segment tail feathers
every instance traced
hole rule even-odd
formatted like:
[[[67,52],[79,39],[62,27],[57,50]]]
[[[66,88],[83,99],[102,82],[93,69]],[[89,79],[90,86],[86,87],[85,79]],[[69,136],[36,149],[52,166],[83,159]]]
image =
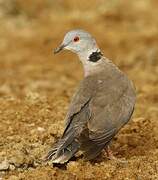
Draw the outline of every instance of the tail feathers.
[[[60,143],[55,144],[53,148],[48,154],[46,158],[47,160],[51,160],[52,163],[58,163],[62,164],[66,162],[72,157],[73,157],[76,152],[77,152],[79,148],[79,144],[74,140],[73,141],[68,143],[68,141],[64,141],[62,138],[59,142]]]
[[[90,137],[86,136],[86,132],[85,135],[84,133],[80,140],[81,145],[80,149],[83,151],[84,157],[87,160],[91,160],[98,156],[102,150],[104,148],[108,145],[112,138],[111,137],[108,139],[106,140],[105,138],[105,142],[102,142],[89,139],[89,138]]]
[[[104,145],[99,145],[96,143],[90,140],[85,138],[86,139],[82,139],[81,147],[80,148],[82,152],[83,150],[83,153],[85,160],[91,160],[93,159],[100,154],[101,150],[106,146]]]
[[[94,144],[93,145],[91,144],[92,145],[86,148],[86,146],[83,151],[84,152],[84,156],[85,160],[91,160],[98,156],[102,150],[105,146],[98,146]]]

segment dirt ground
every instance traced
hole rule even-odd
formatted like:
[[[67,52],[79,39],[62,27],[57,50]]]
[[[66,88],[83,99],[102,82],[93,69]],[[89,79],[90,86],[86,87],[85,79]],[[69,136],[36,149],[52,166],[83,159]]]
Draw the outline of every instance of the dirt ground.
[[[17,0],[0,0],[0,105],[0,180],[6,179],[13,180],[48,180],[61,179],[59,180],[88,179],[127,180],[158,180],[158,23],[157,12],[158,4],[157,0],[135,0],[131,1],[121,0],[96,0],[87,1],[81,0],[77,1],[65,0],[54,1],[32,0],[23,1]],[[121,160],[126,159],[126,163],[107,160],[103,154],[91,162],[84,162],[82,158],[72,160],[65,165],[61,166],[52,166],[43,162],[42,160],[49,150],[51,146],[61,135],[63,131],[64,119],[70,100],[79,82],[83,77],[83,72],[82,67],[76,56],[69,52],[63,52],[55,57],[51,51],[60,43],[66,31],[77,28],[81,28],[86,30],[93,34],[97,41],[105,56],[109,58],[134,81],[137,91],[137,102],[134,114],[131,121],[118,134],[113,141],[112,148],[115,156]]]

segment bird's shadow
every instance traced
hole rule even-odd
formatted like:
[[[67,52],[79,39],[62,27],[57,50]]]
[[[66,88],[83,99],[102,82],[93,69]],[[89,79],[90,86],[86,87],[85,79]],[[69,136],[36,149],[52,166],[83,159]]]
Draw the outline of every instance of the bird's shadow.
[[[63,164],[53,163],[53,167],[59,168],[59,169],[63,170],[67,170],[67,163]]]
[[[82,154],[78,156],[76,156],[78,157],[74,156],[67,162],[63,164],[53,163],[53,167],[56,167],[62,170],[67,170],[67,164],[70,162],[75,162],[79,160],[84,158],[84,155]],[[103,156],[102,152],[101,154],[96,157],[96,158],[92,160],[88,160],[90,161],[83,159],[88,162],[89,162],[93,165],[97,164],[95,163],[100,163],[104,161],[109,161],[109,159]]]

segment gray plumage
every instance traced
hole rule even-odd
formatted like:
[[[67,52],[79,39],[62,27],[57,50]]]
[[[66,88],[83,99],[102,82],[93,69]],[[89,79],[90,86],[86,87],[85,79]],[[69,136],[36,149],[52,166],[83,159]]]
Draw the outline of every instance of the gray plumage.
[[[90,37],[94,43],[94,46],[90,45],[91,46],[86,45],[82,50],[82,43],[86,43],[85,40],[77,45],[81,47],[81,52],[76,51],[69,48],[65,48],[65,40],[61,46],[55,51],[59,52],[58,51],[64,48],[74,51],[79,55],[80,59],[83,64],[85,72],[85,77],[81,82],[75,94],[72,99],[66,118],[65,130],[61,139],[57,142],[49,153],[47,159],[51,159],[53,163],[65,163],[79,150],[83,151],[85,159],[90,160],[96,157],[103,149],[107,147],[109,143],[116,134],[130,119],[134,109],[135,101],[135,91],[132,83],[123,72],[118,69],[111,61],[102,56],[96,61],[91,62],[89,58],[91,54],[96,52],[100,52],[99,48],[94,40],[91,35],[86,32],[82,30],[75,30],[67,33],[68,39],[72,39],[77,36],[82,41],[82,33],[84,34],[84,38],[88,34],[87,44],[92,42],[88,42]],[[76,45],[73,41],[74,45],[71,44],[71,48]],[[86,52],[84,48],[87,48],[88,54]]]

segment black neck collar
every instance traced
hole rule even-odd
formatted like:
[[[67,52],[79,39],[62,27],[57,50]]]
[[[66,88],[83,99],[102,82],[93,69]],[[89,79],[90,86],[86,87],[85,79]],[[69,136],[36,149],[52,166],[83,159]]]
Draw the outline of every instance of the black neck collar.
[[[102,57],[104,55],[100,52],[102,51],[97,51],[99,50],[96,51],[91,53],[89,57],[88,56],[88,61],[95,62],[99,61]]]

